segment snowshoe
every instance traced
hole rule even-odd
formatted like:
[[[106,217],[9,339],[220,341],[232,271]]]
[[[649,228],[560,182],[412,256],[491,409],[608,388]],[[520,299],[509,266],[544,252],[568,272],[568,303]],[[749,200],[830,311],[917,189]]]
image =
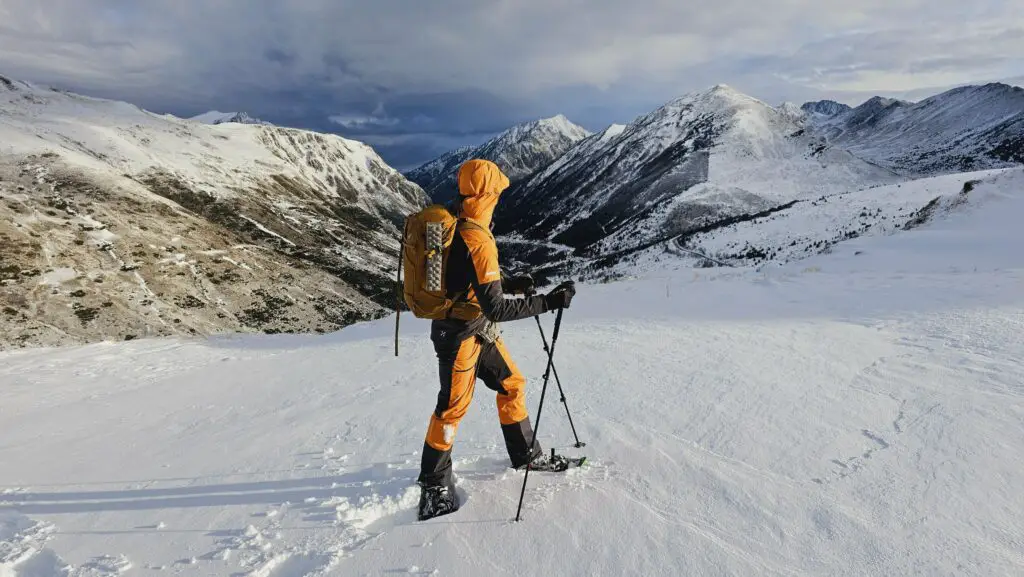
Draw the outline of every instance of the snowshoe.
[[[587,457],[581,457],[573,458],[555,454],[553,448],[550,454],[540,454],[524,467],[519,467],[520,470],[528,467],[531,471],[550,472],[563,472],[573,466],[581,466],[585,461]]]
[[[430,485],[426,486],[421,486],[421,494],[418,511],[418,520],[423,521],[436,517],[452,513],[458,510],[460,506],[459,498],[455,490],[454,486],[436,485]]]

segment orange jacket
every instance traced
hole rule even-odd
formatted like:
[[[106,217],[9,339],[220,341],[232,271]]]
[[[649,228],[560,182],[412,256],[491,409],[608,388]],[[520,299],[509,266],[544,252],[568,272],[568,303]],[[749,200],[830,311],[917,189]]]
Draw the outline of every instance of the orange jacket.
[[[454,334],[464,338],[476,333],[487,322],[507,322],[531,317],[547,311],[545,298],[538,296],[523,298],[505,298],[502,286],[502,277],[496,240],[490,231],[492,217],[501,195],[510,185],[509,179],[493,162],[475,159],[462,164],[458,173],[460,196],[459,218],[477,225],[473,226],[460,223],[450,254],[446,275],[446,284],[450,298],[459,298],[479,304],[483,314],[475,320],[465,321],[450,318],[439,322],[446,328],[455,329]]]

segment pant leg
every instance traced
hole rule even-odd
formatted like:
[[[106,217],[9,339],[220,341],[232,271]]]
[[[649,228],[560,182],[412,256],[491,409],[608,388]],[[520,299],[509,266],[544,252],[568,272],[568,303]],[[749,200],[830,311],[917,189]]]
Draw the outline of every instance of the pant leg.
[[[513,466],[517,468],[526,464],[543,451],[539,443],[535,441],[532,452],[529,448],[533,433],[526,405],[526,379],[512,360],[504,344],[503,340],[499,338],[496,342],[484,344],[478,364],[478,374],[488,388],[497,391],[497,410],[507,450]]]
[[[477,367],[482,346],[474,336],[460,342],[450,343],[435,341],[439,367],[440,390],[434,412],[431,416],[423,449],[419,482],[425,485],[451,485],[451,451],[459,423],[466,413],[472,399],[477,373]]]

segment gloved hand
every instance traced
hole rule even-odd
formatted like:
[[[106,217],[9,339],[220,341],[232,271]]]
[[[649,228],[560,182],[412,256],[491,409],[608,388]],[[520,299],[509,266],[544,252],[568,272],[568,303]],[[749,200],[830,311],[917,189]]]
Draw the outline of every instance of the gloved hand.
[[[565,308],[569,308],[571,301],[575,294],[575,286],[574,281],[569,280],[564,282],[548,293],[544,297],[548,310],[553,310]]]
[[[528,295],[534,291],[535,281],[531,275],[527,274],[519,276],[508,277],[503,280],[503,292],[511,294],[523,294]]]

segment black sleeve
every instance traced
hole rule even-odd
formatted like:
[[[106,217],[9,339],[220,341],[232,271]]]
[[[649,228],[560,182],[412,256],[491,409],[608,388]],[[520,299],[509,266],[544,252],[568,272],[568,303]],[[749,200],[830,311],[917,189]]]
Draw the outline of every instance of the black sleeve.
[[[539,315],[548,311],[545,298],[539,295],[521,299],[515,298],[505,298],[500,280],[480,285],[475,273],[471,275],[473,287],[484,315],[488,320],[498,323],[519,320]]]

